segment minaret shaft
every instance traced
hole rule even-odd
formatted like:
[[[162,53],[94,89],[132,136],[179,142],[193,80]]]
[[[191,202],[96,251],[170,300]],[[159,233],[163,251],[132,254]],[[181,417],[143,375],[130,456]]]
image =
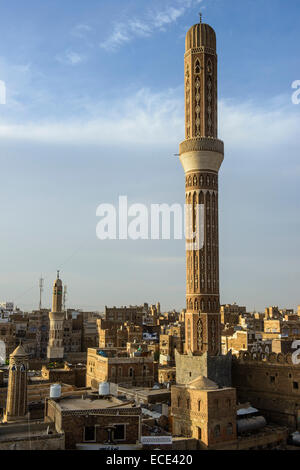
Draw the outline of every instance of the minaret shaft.
[[[180,145],[180,159],[185,172],[186,204],[192,206],[192,217],[187,219],[187,223],[192,225],[194,232],[196,227],[195,216],[198,205],[203,205],[203,219],[199,222],[203,224],[203,246],[192,248],[187,245],[186,254],[186,306],[185,325],[186,335],[185,350],[198,354],[207,352],[211,355],[219,355],[221,343],[219,288],[219,251],[218,228],[218,172],[224,158],[223,143],[218,139],[217,116],[217,61],[215,33],[211,27],[205,24],[199,24],[194,26],[188,31],[186,39],[186,51],[184,60],[185,74],[185,139]],[[196,231],[200,231],[199,225]]]
[[[29,357],[22,345],[19,345],[11,355],[10,354],[9,370],[8,389],[7,394],[6,410],[4,416],[4,422],[23,421],[27,415],[28,410],[27,399],[27,383],[28,359]]]
[[[58,275],[57,279],[54,283],[53,288],[52,309],[49,315],[50,322],[49,337],[49,341],[47,351],[47,358],[50,360],[59,360],[63,359],[64,355],[64,347],[63,343],[64,335],[64,312],[62,311],[62,307],[63,291],[62,282]]]

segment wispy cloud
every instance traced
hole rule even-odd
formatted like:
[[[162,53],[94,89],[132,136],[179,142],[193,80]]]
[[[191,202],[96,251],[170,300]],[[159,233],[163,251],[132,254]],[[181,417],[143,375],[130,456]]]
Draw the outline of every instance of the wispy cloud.
[[[175,22],[179,18],[184,15],[189,8],[193,7],[202,2],[202,0],[177,0],[176,5],[166,7],[162,10],[158,10],[154,11],[149,9],[147,13],[141,18],[130,19],[126,22],[118,22],[114,24],[112,34],[106,39],[100,43],[100,47],[109,51],[114,51],[124,44],[133,40],[137,37],[147,37],[158,31],[165,31],[167,26]]]
[[[72,35],[77,37],[80,38],[85,38],[92,30],[91,26],[87,24],[81,23],[83,24],[79,24],[74,27],[71,33]]]
[[[56,56],[56,60],[61,63],[68,65],[74,66],[79,64],[83,62],[84,60],[84,56],[76,52],[71,50],[67,50],[62,54]]]
[[[35,142],[46,142],[104,146],[113,144],[116,148],[124,145],[141,146],[149,146],[164,149],[169,148],[176,151],[178,144],[184,137],[184,106],[181,87],[159,93],[154,93],[145,88],[121,101],[95,102],[91,100],[88,104],[85,98],[81,105],[77,101],[76,110],[81,109],[80,117],[73,119],[58,120],[56,116],[42,123],[30,121],[23,125],[16,122],[0,119],[0,140],[25,140]],[[223,100],[219,102],[220,116],[220,136],[225,142],[227,152],[238,149],[241,156],[252,154],[254,158],[268,160],[282,154],[282,149],[287,148],[295,154],[300,151],[300,143],[298,138],[300,122],[299,107],[290,105],[290,97],[286,96],[284,101],[283,97],[263,103],[263,107],[251,102],[238,102]],[[65,104],[72,110],[72,103]]]

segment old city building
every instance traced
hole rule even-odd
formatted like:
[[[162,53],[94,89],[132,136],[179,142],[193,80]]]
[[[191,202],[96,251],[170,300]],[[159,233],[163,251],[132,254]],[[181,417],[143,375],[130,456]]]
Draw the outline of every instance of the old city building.
[[[224,329],[222,333],[222,353],[226,355],[229,351],[234,355],[239,355],[240,351],[261,352],[268,353],[272,351],[272,340],[263,338],[263,334],[260,332],[255,332],[254,330],[245,328],[243,329],[240,327],[229,327],[231,328]]]
[[[293,364],[292,353],[285,354],[272,352],[268,354],[241,352],[240,357],[233,360],[232,381],[237,390],[237,396],[240,401],[251,401],[252,405],[261,410],[266,418],[273,422],[288,426],[292,430],[298,429],[300,422],[300,364]]]
[[[126,347],[127,342],[142,342],[143,336],[143,329],[141,325],[136,325],[132,322],[118,322],[99,319],[97,322],[99,342],[99,347],[102,348],[109,348],[107,347],[119,348]]]
[[[152,355],[137,355],[129,356],[126,350],[116,350],[93,348],[88,348],[87,363],[86,386],[98,389],[100,382],[111,382],[128,386],[147,387],[153,386],[154,380],[154,365]]]
[[[9,356],[14,350],[16,346],[16,328],[15,324],[11,323],[6,319],[4,320],[0,320],[0,341],[3,341],[5,345],[6,349],[6,355]]]
[[[110,395],[102,398],[95,395],[85,393],[83,396],[74,394],[54,400],[49,398],[46,402],[46,407],[45,416],[46,422],[50,422],[54,423],[56,432],[65,434],[65,448],[82,450],[89,449],[98,449],[116,446],[121,449],[140,449],[141,409],[134,406],[132,401],[122,401]]]
[[[239,317],[242,315],[246,314],[246,307],[237,305],[236,303],[232,304],[221,305],[220,309],[221,319],[221,323],[224,325],[228,324],[231,325],[238,325],[239,323]]]
[[[200,442],[209,447],[220,442],[230,441],[236,439],[236,392],[234,388],[219,388],[217,384],[205,377],[201,376],[185,385],[177,385],[172,387],[172,401],[173,431],[174,435],[182,435],[198,439]]]
[[[175,349],[179,353],[183,353],[183,339],[182,335],[178,336],[174,334],[160,334],[160,364],[169,365],[175,365]]]
[[[133,323],[141,326],[143,323],[143,318],[144,314],[148,312],[148,304],[145,304],[141,306],[117,307],[109,307],[105,306],[105,319],[112,322],[123,323],[128,322]]]

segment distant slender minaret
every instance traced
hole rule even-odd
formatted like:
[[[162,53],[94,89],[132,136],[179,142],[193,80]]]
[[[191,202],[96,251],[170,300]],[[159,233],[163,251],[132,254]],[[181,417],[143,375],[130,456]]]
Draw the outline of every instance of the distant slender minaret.
[[[9,375],[7,397],[6,409],[4,417],[4,422],[21,421],[25,419],[27,414],[27,385],[28,355],[21,343],[10,356],[9,371]]]
[[[218,138],[217,105],[217,68],[216,35],[211,26],[203,23],[200,14],[200,22],[190,28],[186,35],[184,63],[185,79],[185,139],[180,145],[180,160],[185,172],[185,179],[186,203],[192,207],[192,216],[186,220],[193,232],[201,230],[196,225],[198,204],[204,207],[203,233],[204,237],[204,245],[197,248],[186,247],[186,303],[185,326],[186,337],[185,350],[197,354],[207,353],[212,356],[220,354],[221,339],[220,324],[219,279],[218,206],[218,173],[224,157],[224,144]]]
[[[63,288],[61,279],[59,277],[59,270],[57,273],[57,278],[54,283],[53,287],[53,291],[52,310],[49,314],[50,323],[49,340],[47,351],[47,358],[52,361],[55,360],[59,360],[63,359],[64,355],[63,336],[64,331],[63,327],[64,321],[64,313],[62,309],[63,295]]]

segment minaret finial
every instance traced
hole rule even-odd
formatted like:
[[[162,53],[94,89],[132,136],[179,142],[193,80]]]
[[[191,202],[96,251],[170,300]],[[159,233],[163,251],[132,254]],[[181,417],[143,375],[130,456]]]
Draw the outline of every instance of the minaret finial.
[[[199,18],[199,23],[202,24],[202,14],[203,13],[199,12],[199,16],[200,20]]]
[[[57,279],[59,279],[60,270],[57,270]]]

